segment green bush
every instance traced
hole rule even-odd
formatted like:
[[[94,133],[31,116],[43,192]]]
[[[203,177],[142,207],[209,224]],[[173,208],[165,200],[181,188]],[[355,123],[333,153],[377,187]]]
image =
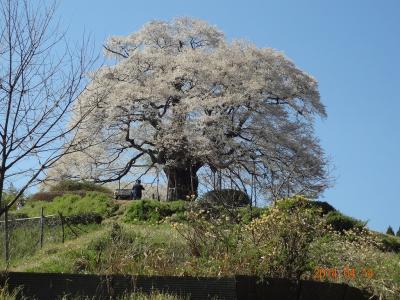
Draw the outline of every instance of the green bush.
[[[61,191],[53,191],[51,192],[38,192],[29,197],[29,201],[45,201],[50,202],[54,200],[54,198],[62,196],[67,192]],[[86,195],[86,191],[81,191],[70,191],[66,193],[71,194],[78,195],[82,197],[83,197]]]
[[[70,191],[68,192],[75,191],[93,191],[105,193],[111,193],[111,190],[103,186],[96,184],[92,182],[86,181],[85,181],[64,180],[60,181],[55,185],[50,187],[50,192],[63,192]]]
[[[324,223],[318,213],[313,210],[296,207],[291,211],[274,207],[267,209],[255,209],[250,212],[250,208],[224,209],[216,217],[214,211],[203,211],[189,210],[187,214],[187,222],[183,224],[172,224],[178,233],[186,240],[188,254],[191,258],[189,266],[193,267],[193,272],[197,272],[207,276],[215,276],[240,274],[253,275],[264,277],[285,277],[299,279],[302,274],[309,270],[309,251],[310,243],[324,233]],[[239,212],[247,214],[248,218],[254,213],[261,213],[260,217],[238,223],[235,214]],[[224,208],[219,205],[214,208]]]
[[[277,208],[286,211],[290,212],[294,210],[299,208],[308,209],[318,212],[321,216],[325,216],[327,225],[332,226],[334,230],[342,232],[353,229],[361,229],[366,226],[366,222],[361,221],[345,215],[338,211],[332,206],[329,203],[320,201],[309,200],[301,196],[295,196],[295,197],[279,200],[275,204]]]
[[[181,200],[166,202],[161,202],[153,200],[141,200],[132,202],[126,212],[124,217],[124,221],[128,223],[145,222],[156,223],[160,221],[165,219],[166,217],[170,217],[174,219],[174,221],[181,221],[185,219],[186,202]]]
[[[242,207],[238,208],[238,213],[240,217],[240,219],[243,224],[247,224],[251,222],[253,220],[257,218],[261,217],[262,214],[267,212],[268,210],[268,208],[253,207],[248,206],[246,207]]]
[[[326,216],[326,221],[328,225],[332,226],[334,230],[343,232],[348,230],[355,229],[361,229],[365,227],[366,226],[366,222],[361,221],[348,216],[344,215],[338,211],[330,211]]]
[[[216,190],[210,191],[204,194],[199,200],[199,202],[205,203],[213,205],[219,205],[233,207],[240,207],[250,205],[250,200],[247,194],[242,191],[233,189],[224,189],[220,190]]]
[[[310,205],[309,208],[317,208],[321,210],[323,215],[325,215],[331,212],[333,212],[337,210],[331,205],[327,202],[323,201],[310,201],[309,204]]]
[[[295,197],[279,200],[276,203],[277,207],[284,210],[291,211],[295,208],[302,206],[305,208],[320,210],[323,216],[324,215],[337,210],[327,202],[311,200],[305,198],[301,196],[295,196]]]
[[[76,215],[84,213],[96,213],[102,216],[108,216],[115,211],[117,207],[109,196],[103,193],[95,192],[89,192],[83,197],[72,194],[66,194],[56,198],[51,202],[41,201],[27,202],[23,208],[18,211],[19,214],[24,214],[31,217],[40,215],[40,211],[43,206],[45,215],[56,214],[60,212],[65,216]]]
[[[380,239],[383,237],[395,239],[382,234],[377,234],[366,229],[360,230],[349,230],[344,232],[332,231],[327,232],[322,238],[316,240],[312,245],[310,250],[314,272],[309,274],[311,278],[319,280],[327,280],[339,283],[346,283],[364,290],[369,293],[375,295],[374,299],[388,299],[398,300],[400,293],[400,256],[392,252],[383,251]],[[336,277],[331,277],[327,275],[316,274],[315,270],[322,269],[328,270],[333,268],[339,271]],[[344,270],[350,268],[356,271],[348,278]]]
[[[48,202],[52,201],[57,197],[62,196],[66,194],[72,194],[77,195],[81,197],[85,196],[87,192],[98,192],[102,193],[111,194],[111,190],[103,186],[98,185],[92,182],[85,181],[63,180],[50,187],[49,191],[38,192],[29,197],[29,201],[48,201]]]
[[[381,241],[383,245],[383,249],[381,250],[387,251],[398,252],[396,253],[400,252],[400,239],[393,236],[382,235],[382,239]]]
[[[187,211],[189,211],[205,218],[208,220],[213,219],[218,219],[224,216],[228,216],[232,223],[239,224],[237,223],[248,224],[253,220],[260,217],[264,212],[268,211],[268,208],[254,207],[249,205],[240,207],[233,207],[224,205],[214,204],[209,203],[211,202],[199,201],[195,201],[193,202],[187,203]],[[187,221],[187,217],[186,215],[183,221]]]

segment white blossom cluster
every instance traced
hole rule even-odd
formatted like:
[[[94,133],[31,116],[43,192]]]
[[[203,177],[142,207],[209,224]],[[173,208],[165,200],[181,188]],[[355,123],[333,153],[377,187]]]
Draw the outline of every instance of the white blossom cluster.
[[[99,69],[91,75],[91,81],[78,103],[82,112],[95,106],[93,112],[81,126],[80,137],[83,145],[95,144],[95,156],[90,148],[85,150],[86,154],[75,155],[81,166],[77,171],[81,173],[87,172],[84,162],[97,167],[96,176],[105,178],[128,171],[132,167],[145,162],[150,165],[162,166],[165,170],[178,169],[187,170],[190,166],[197,170],[203,166],[226,170],[240,170],[257,176],[257,181],[268,194],[319,192],[325,187],[325,162],[323,153],[313,132],[314,116],[325,117],[326,113],[319,94],[317,81],[311,76],[299,69],[280,52],[270,48],[260,48],[251,43],[240,40],[228,42],[221,31],[201,20],[183,17],[174,19],[170,22],[152,21],[136,32],[127,36],[111,37],[104,46],[105,55],[116,62]],[[70,162],[76,158],[70,156],[58,165],[67,167],[71,173]]]

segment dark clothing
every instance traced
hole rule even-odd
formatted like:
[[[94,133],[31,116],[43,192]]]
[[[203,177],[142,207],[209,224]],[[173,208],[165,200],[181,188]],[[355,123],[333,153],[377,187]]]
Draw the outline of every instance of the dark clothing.
[[[134,184],[132,188],[132,193],[133,199],[137,200],[140,199],[141,199],[142,195],[142,190],[144,190],[144,187],[140,184]]]

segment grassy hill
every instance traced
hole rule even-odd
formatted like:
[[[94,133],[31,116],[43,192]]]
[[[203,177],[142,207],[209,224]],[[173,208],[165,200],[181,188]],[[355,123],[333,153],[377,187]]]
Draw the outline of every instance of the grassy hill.
[[[342,214],[326,203],[306,200],[300,197],[278,201],[275,205],[264,209],[245,207],[237,210],[179,201],[166,203],[149,200],[131,202],[127,201],[114,202],[107,194],[96,192],[85,196],[67,195],[57,198],[52,202],[30,202],[18,213],[30,216],[37,215],[42,206],[50,214],[61,212],[66,215],[86,214],[96,212],[104,218],[101,224],[76,224],[70,228],[79,234],[74,234],[66,227],[66,241],[52,240],[48,236],[42,249],[35,248],[28,251],[23,247],[14,246],[9,270],[35,272],[60,272],[110,274],[229,276],[236,274],[343,282],[366,290],[385,299],[398,299],[400,294],[400,239],[368,230],[365,223]],[[25,244],[30,241],[18,238],[15,243]],[[37,229],[28,227],[26,235]]]

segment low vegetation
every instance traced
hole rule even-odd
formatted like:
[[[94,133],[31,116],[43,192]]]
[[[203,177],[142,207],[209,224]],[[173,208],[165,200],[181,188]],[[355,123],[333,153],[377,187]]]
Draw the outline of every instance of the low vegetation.
[[[149,294],[143,293],[141,292],[127,293],[118,298],[121,300],[185,300],[191,298],[186,297],[182,297],[175,295],[166,293],[162,293],[157,291],[154,291]],[[0,300],[14,300],[18,299],[27,300],[30,298],[25,297],[20,293],[20,289],[14,289],[13,291],[9,291],[7,287],[2,287],[0,290]],[[65,295],[60,299],[65,300],[97,300],[98,297],[75,296]]]
[[[103,193],[111,196],[112,191],[106,187],[87,181],[65,180],[61,180],[56,183],[48,187],[47,190],[38,192],[29,197],[29,201],[53,201],[57,197],[62,196],[65,194],[70,194],[77,195],[82,197],[86,195],[86,193],[90,192],[94,192]]]
[[[327,225],[328,223],[334,230],[343,232],[349,230],[356,229],[360,230],[366,227],[367,222],[364,222],[345,215],[344,215],[338,211],[330,211],[326,216]]]
[[[72,213],[98,211],[106,218],[101,225],[89,225],[78,237],[70,235],[64,244],[55,242],[46,244],[42,250],[30,252],[30,256],[22,256],[11,265],[12,270],[35,272],[54,272],[110,274],[220,276],[243,275],[255,275],[261,277],[279,277],[343,282],[365,290],[384,299],[396,299],[400,293],[400,238],[367,230],[365,222],[346,217],[325,202],[309,201],[300,197],[277,201],[273,206],[264,209],[245,207],[233,209],[222,205],[211,207],[200,202],[160,202],[148,200],[121,203],[118,215],[114,213],[116,204],[102,193],[90,193],[86,196],[66,195],[51,202],[43,202],[49,212],[61,210]],[[34,207],[26,207],[24,212],[30,215],[36,212],[42,202],[35,202]],[[354,270],[355,276],[343,273],[348,269]],[[318,270],[331,270],[323,274]]]
[[[21,226],[10,228],[9,239],[9,257],[10,255],[9,267],[13,268],[18,266],[36,255],[40,249],[40,228],[39,221],[35,220],[36,222],[31,221]],[[64,229],[64,235],[61,225],[44,225],[44,231],[43,242],[44,248],[50,248],[54,245],[62,245],[63,236],[65,242],[76,239],[81,235],[90,233],[99,229],[102,226],[98,224],[89,224],[85,225],[74,225],[70,227],[66,226]],[[0,261],[0,265],[4,270],[6,266],[4,259],[1,259]],[[4,247],[0,247],[0,253],[1,257],[4,258]],[[4,240],[4,232],[2,231],[0,236],[1,240]]]
[[[213,205],[221,205],[233,207],[237,207],[246,206],[250,204],[250,199],[248,195],[242,191],[234,189],[224,189],[220,190],[216,190],[210,191],[204,194],[199,201],[207,203]]]
[[[117,205],[113,202],[107,194],[96,192],[89,192],[82,196],[71,194],[67,194],[57,197],[52,202],[42,201],[28,201],[22,209],[18,210],[18,214],[21,216],[25,216],[32,217],[40,215],[41,208],[43,208],[46,215],[49,215],[61,213],[66,216],[89,213],[96,213],[105,216],[109,216],[117,209]]]
[[[20,299],[20,297],[18,297],[18,293],[19,291],[20,290],[16,289],[12,291],[8,291],[6,287],[2,287],[1,289],[0,287],[0,300],[11,300]]]
[[[183,201],[179,201],[163,202],[151,200],[139,200],[131,203],[128,207],[124,216],[124,222],[133,224],[136,223],[148,222],[149,223],[155,224],[168,218],[177,221],[183,221],[185,218],[185,213],[187,205],[187,202]]]
[[[104,186],[96,184],[92,182],[87,181],[65,180],[60,180],[62,181],[58,181],[55,185],[50,186],[49,191],[53,192],[57,192],[62,191],[62,192],[71,191],[92,191],[106,193],[111,193],[111,190]]]
[[[122,298],[122,300],[184,300],[189,298],[185,298],[174,295],[158,293],[157,294],[156,292],[149,295],[141,293],[127,295]]]

